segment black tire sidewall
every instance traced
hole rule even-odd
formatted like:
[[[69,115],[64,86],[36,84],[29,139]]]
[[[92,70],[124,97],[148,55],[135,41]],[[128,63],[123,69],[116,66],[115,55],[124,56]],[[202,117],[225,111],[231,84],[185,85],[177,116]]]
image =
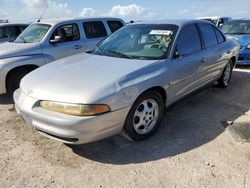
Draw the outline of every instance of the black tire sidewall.
[[[128,114],[125,122],[123,131],[129,138],[135,141],[145,140],[146,139],[152,136],[156,131],[158,129],[164,114],[164,102],[162,96],[158,93],[154,91],[149,91],[144,93],[140,96],[137,99],[134,103]],[[134,114],[139,105],[146,99],[151,99],[155,100],[158,104],[159,110],[159,117],[155,126],[149,133],[145,134],[140,134],[136,132],[133,126],[134,116]]]
[[[227,65],[225,67],[223,71],[223,73],[219,81],[219,85],[223,88],[229,87],[228,86],[231,80],[232,76],[233,67],[233,63],[232,60],[229,60],[227,64],[229,63],[230,65],[230,70],[231,68],[230,73],[230,77],[227,84],[225,84],[224,79],[226,67]]]
[[[8,94],[12,95],[15,91],[15,90],[19,88],[20,82],[22,78],[30,72],[31,71],[27,70],[22,72],[17,73],[11,77],[8,83],[8,89],[7,87],[8,91],[7,89]]]

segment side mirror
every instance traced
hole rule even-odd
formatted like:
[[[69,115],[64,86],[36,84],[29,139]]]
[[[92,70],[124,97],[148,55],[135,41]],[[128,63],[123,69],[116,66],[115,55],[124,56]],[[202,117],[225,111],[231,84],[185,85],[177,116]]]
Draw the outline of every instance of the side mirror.
[[[177,47],[176,47],[173,55],[174,59],[181,59],[182,56],[179,52]]]
[[[223,25],[221,22],[219,25],[219,27],[220,29]]]
[[[55,44],[58,43],[63,42],[63,40],[61,36],[55,36],[53,40],[52,38],[50,41],[51,44]]]

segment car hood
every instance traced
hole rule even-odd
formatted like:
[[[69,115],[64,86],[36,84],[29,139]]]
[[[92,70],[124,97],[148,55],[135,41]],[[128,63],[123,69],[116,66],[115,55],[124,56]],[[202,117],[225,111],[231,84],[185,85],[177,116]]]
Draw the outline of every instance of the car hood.
[[[41,48],[39,43],[17,43],[8,42],[0,44],[0,59],[10,58],[14,57],[23,56],[32,55],[42,53]]]
[[[249,43],[250,45],[250,34],[246,34],[238,35],[227,34],[227,37],[231,39],[234,39],[239,42],[241,47],[246,47]]]
[[[58,101],[72,103],[89,103],[96,102],[119,91],[122,86],[126,85],[126,82],[131,81],[131,79],[136,79],[137,75],[131,73],[142,68],[153,64],[156,60],[137,60],[102,56],[83,53],[58,60],[42,67],[32,72],[23,78],[20,86],[22,91],[28,95],[39,100],[45,100]],[[153,72],[151,68],[148,72]]]

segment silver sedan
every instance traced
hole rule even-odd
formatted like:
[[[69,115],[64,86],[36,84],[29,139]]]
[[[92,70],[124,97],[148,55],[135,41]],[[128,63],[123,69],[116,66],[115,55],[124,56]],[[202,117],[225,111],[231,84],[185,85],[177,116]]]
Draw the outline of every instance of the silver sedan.
[[[230,81],[233,68],[238,57],[239,44],[226,38],[221,31],[208,22],[196,20],[175,20],[162,22],[131,24],[117,31],[104,40],[92,51],[62,59],[33,71],[22,79],[19,90],[14,93],[15,106],[17,111],[28,124],[45,136],[68,144],[78,144],[96,141],[122,132],[128,139],[137,141],[146,139],[153,135],[159,127],[165,108],[187,95],[206,85],[217,81],[222,88],[227,87]]]

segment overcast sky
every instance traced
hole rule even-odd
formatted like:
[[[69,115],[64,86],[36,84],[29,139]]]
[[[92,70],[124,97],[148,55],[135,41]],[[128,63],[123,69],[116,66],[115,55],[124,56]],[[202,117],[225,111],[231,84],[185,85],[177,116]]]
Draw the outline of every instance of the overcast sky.
[[[154,20],[158,19],[187,18],[194,18],[204,16],[230,16],[234,18],[247,18],[250,11],[249,9],[250,5],[250,0],[174,0],[112,0],[39,0],[0,0],[0,18],[6,18],[13,22],[27,22],[36,21],[46,7],[49,7],[44,19],[56,18],[77,17],[112,16],[124,18],[127,21],[132,20],[144,20],[149,19]]]

